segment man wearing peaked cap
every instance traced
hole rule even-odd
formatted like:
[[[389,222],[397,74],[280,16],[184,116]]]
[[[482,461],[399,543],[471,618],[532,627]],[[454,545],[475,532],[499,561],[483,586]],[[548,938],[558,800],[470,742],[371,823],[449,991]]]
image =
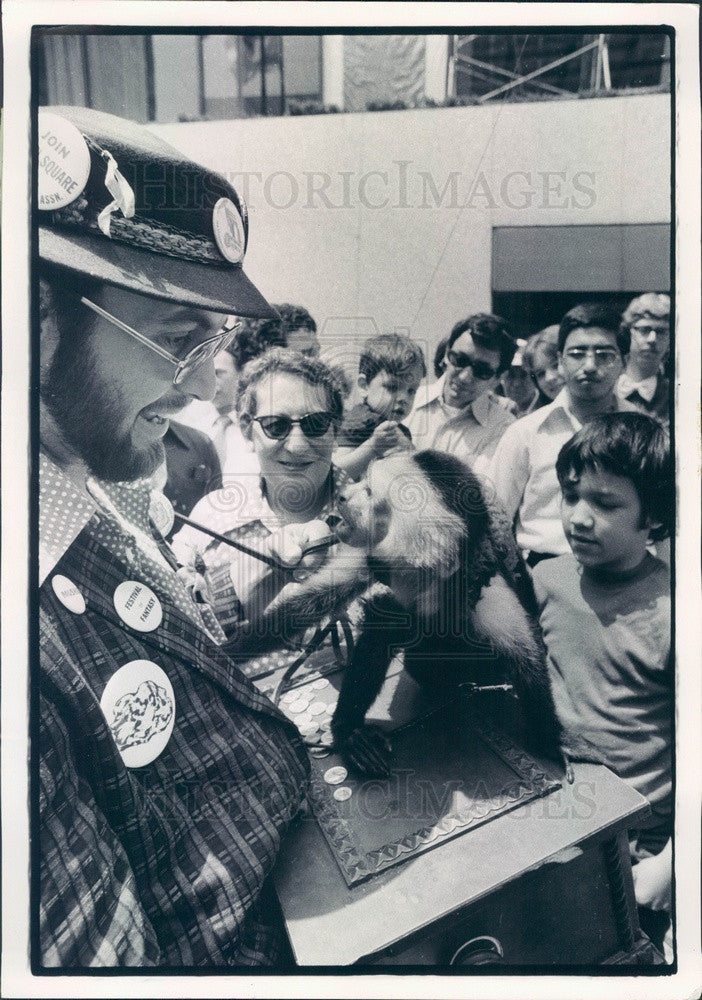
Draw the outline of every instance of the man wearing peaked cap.
[[[40,615],[38,837],[40,855],[37,966],[72,968],[103,966],[245,966],[281,962],[282,934],[270,916],[268,879],[282,837],[300,805],[307,776],[307,758],[295,729],[237,666],[276,641],[259,626],[263,608],[287,578],[258,562],[235,559],[212,604],[197,602],[180,580],[172,553],[161,537],[170,529],[168,504],[149,488],[149,478],[163,461],[162,439],[172,415],[193,399],[211,399],[215,387],[213,358],[235,334],[229,314],[264,317],[275,314],[241,269],[249,233],[245,206],[230,183],[188,160],[140,126],[94,110],[47,107],[38,116],[36,174],[39,251],[40,383]],[[267,554],[293,568],[294,575],[314,569],[323,557],[302,553],[308,544],[329,534],[325,524],[290,525],[269,538]]]

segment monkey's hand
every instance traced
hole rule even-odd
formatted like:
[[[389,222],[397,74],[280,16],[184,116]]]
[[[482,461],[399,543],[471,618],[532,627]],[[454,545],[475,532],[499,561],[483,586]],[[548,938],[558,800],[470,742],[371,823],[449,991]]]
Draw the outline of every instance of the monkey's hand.
[[[389,741],[382,731],[376,727],[367,725],[352,730],[343,737],[336,735],[334,745],[348,765],[364,776],[386,778],[390,777],[390,764],[391,746]]]

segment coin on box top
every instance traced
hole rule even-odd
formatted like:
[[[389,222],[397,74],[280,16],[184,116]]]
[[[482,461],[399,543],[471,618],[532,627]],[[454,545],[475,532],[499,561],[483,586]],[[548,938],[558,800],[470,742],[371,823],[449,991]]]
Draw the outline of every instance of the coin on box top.
[[[339,784],[345,780],[348,774],[346,768],[339,766],[334,766],[326,771],[324,774],[324,779],[327,784]]]
[[[312,703],[309,707],[309,711],[310,715],[315,716],[321,715],[325,713],[327,709],[325,703],[318,701]]]
[[[309,754],[314,757],[319,759],[323,758],[328,757],[331,753],[330,749],[314,745],[308,745],[307,749]]]
[[[308,702],[303,699],[299,699],[286,706],[289,712],[296,714],[305,713],[308,707]]]
[[[352,789],[347,786],[342,786],[335,789],[333,793],[333,797],[338,801],[345,801],[349,799],[352,795]]]
[[[312,721],[301,724],[298,722],[298,729],[303,736],[309,736],[315,734],[318,730],[318,726]]]
[[[315,690],[321,690],[328,686],[329,686],[330,682],[325,678],[320,678],[311,683],[311,688]]]
[[[325,731],[320,737],[320,743],[325,746],[332,746],[334,742],[334,739],[331,733]]]

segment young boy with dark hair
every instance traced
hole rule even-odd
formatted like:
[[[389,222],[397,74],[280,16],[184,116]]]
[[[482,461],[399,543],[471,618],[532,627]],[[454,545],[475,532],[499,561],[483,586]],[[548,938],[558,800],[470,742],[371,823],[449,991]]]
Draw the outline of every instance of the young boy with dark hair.
[[[361,401],[346,413],[337,438],[338,448],[333,461],[355,479],[363,476],[371,460],[411,447],[411,433],[402,421],[411,411],[418,388],[427,371],[422,348],[407,336],[393,333],[379,335],[366,340],[360,356],[357,384]]]
[[[569,733],[578,751],[592,747],[592,759],[602,761],[647,798],[651,807],[650,823],[630,833],[636,895],[643,927],[660,947],[669,922],[671,877],[673,698],[673,670],[670,646],[670,581],[667,566],[649,552],[650,542],[668,536],[674,503],[672,467],[667,431],[656,421],[636,411],[595,416],[562,447],[555,466],[562,493],[561,507],[562,525],[572,553],[538,563],[533,574],[556,709],[568,743]]]

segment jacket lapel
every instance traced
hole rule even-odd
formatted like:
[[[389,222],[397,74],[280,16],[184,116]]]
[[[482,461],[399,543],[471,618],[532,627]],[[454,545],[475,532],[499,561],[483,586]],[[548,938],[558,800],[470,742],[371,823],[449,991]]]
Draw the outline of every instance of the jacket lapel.
[[[50,579],[57,573],[67,576],[80,590],[85,600],[88,613],[92,612],[118,628],[128,632],[146,647],[154,649],[168,657],[173,657],[187,664],[188,668],[198,670],[248,708],[288,722],[285,716],[263,695],[258,691],[236,666],[236,646],[229,644],[227,653],[212,641],[205,631],[175,605],[167,593],[157,590],[152,583],[140,578],[138,572],[123,563],[84,530],[66,552],[43,586],[50,589]],[[143,583],[155,592],[161,604],[163,616],[160,625],[150,633],[133,630],[123,622],[116,610],[113,597],[118,584],[131,580]]]

